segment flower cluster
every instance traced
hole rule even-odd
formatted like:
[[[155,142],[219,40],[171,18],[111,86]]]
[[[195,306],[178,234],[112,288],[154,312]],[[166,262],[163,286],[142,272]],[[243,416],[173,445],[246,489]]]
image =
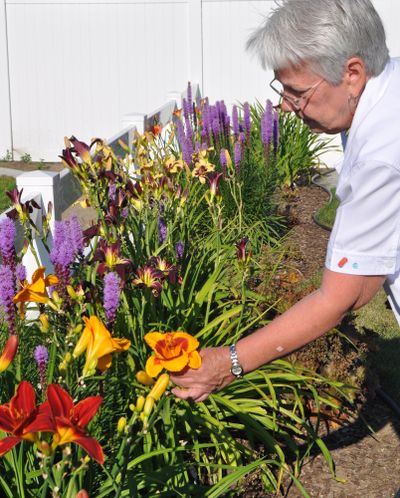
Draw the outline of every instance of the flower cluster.
[[[97,441],[86,434],[85,429],[87,425],[97,412],[102,402],[102,396],[91,396],[74,405],[72,398],[64,389],[55,384],[50,384],[47,390],[47,400],[39,406],[36,406],[36,396],[32,385],[26,381],[22,381],[19,385],[15,395],[11,398],[10,402],[0,406],[0,429],[10,435],[0,440],[0,456],[2,456],[13,448],[18,443],[25,440],[35,443],[39,449],[49,454],[53,453],[57,447],[70,443],[75,443],[79,445],[93,458],[101,464],[105,463],[101,446]],[[52,440],[50,445],[47,441],[46,433],[52,434]]]

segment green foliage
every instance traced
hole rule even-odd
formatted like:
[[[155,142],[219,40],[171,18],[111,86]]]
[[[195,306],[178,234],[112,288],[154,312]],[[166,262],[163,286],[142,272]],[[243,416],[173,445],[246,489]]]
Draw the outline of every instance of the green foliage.
[[[331,139],[323,139],[313,132],[293,113],[287,113],[279,112],[279,142],[274,165],[277,184],[293,188],[296,183],[300,181],[305,181],[310,182],[312,174],[315,172],[315,168],[319,166],[321,154],[322,155],[330,150],[335,150],[335,146],[330,145]],[[252,109],[255,123],[260,123],[263,108],[261,104],[257,103]]]
[[[8,149],[7,148],[5,155],[0,158],[0,162],[9,162],[13,160],[12,151],[11,151]]]
[[[9,206],[10,208],[10,200],[6,195],[5,193],[10,190],[11,190],[15,187],[16,183],[14,178],[12,177],[4,176],[0,176],[0,212],[1,212],[5,211]]]
[[[29,153],[25,153],[21,156],[20,160],[24,163],[28,164],[32,162],[32,159],[30,154]]]
[[[335,196],[336,189],[332,187],[331,192],[331,197],[330,201],[326,204],[316,213],[315,217],[317,222],[326,227],[332,228],[335,220],[336,212],[338,208],[340,203],[339,199]]]
[[[348,386],[280,359],[240,379],[203,403],[193,404],[173,398],[168,389],[156,396],[152,386],[138,382],[137,372],[145,369],[150,353],[144,337],[149,333],[184,331],[197,339],[201,347],[227,345],[268,322],[266,317],[275,303],[249,287],[250,277],[255,277],[262,242],[276,243],[279,225],[271,198],[278,182],[273,166],[275,159],[274,144],[262,145],[255,126],[243,151],[240,168],[229,160],[225,166],[217,162],[223,147],[230,155],[235,139],[223,134],[209,146],[192,154],[190,165],[183,160],[172,128],[159,135],[149,132],[136,136],[132,145],[120,144],[127,156],[120,158],[99,139],[91,147],[73,138],[64,151],[64,161],[79,179],[88,204],[97,211],[97,221],[85,234],[88,243],[86,252],[76,249],[74,263],[64,263],[72,238],[66,235],[74,220],[57,228],[52,257],[59,280],[51,297],[32,306],[28,317],[15,316],[21,345],[11,366],[0,377],[0,403],[8,403],[19,381],[28,380],[36,387],[38,404],[46,399],[45,383],[63,387],[76,402],[101,394],[103,402],[87,430],[84,423],[78,428],[100,442],[107,457],[103,466],[89,459],[71,436],[84,409],[68,409],[71,425],[66,433],[58,428],[36,432],[34,442],[22,441],[1,459],[0,486],[6,496],[37,497],[51,494],[66,498],[73,497],[82,487],[92,496],[225,496],[234,491],[244,476],[259,468],[266,492],[278,490],[284,474],[291,475],[296,486],[307,496],[298,478],[302,461],[317,444],[333,473],[333,464],[329,452],[318,435],[320,407],[337,407],[337,399],[351,401]],[[112,273],[119,282],[119,305],[114,318],[110,316],[105,279]],[[36,345],[47,345],[49,356],[45,380],[31,360]],[[19,214],[32,250],[31,228],[36,229],[26,215],[30,206],[19,204]],[[65,404],[65,393],[54,406],[49,396],[43,410],[52,406],[57,413]],[[49,222],[45,218],[42,239],[46,242]],[[26,300],[36,302],[35,293]],[[43,280],[43,289],[52,282]],[[312,414],[307,406],[316,407]]]

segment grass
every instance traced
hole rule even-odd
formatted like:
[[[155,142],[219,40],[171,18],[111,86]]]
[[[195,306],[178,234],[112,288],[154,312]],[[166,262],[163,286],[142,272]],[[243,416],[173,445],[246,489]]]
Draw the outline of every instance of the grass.
[[[332,228],[335,220],[336,212],[340,202],[336,195],[335,196],[336,189],[332,187],[331,192],[331,198],[330,202],[326,204],[316,213],[315,218],[318,223],[329,228]]]
[[[354,313],[353,323],[358,332],[364,335],[368,335],[373,337],[373,348],[369,356],[370,363],[373,369],[378,375],[380,383],[385,391],[400,404],[400,371],[399,367],[400,347],[400,334],[399,325],[392,311],[386,304],[386,294],[382,289],[368,304]]]
[[[360,334],[372,336],[374,345],[369,356],[369,360],[373,369],[378,374],[382,388],[400,404],[400,370],[398,366],[400,354],[400,327],[391,309],[387,305],[386,294],[382,289],[366,306],[353,313],[353,325]],[[321,224],[331,228],[334,222],[339,201],[335,194],[336,189],[331,189],[332,199],[316,213],[316,220]]]
[[[5,176],[0,176],[0,213],[4,211],[8,208],[10,207],[10,201],[8,197],[6,195],[6,191],[13,189],[16,185],[15,179],[13,177]]]

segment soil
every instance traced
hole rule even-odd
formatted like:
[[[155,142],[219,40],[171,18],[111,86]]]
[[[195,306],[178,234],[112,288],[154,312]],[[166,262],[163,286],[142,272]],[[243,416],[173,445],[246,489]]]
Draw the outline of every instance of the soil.
[[[373,389],[364,404],[359,417],[344,427],[334,431],[323,438],[330,451],[336,466],[336,481],[332,476],[322,454],[318,450],[303,464],[300,479],[311,498],[400,498],[400,418],[382,401],[378,398]],[[288,237],[297,248],[296,265],[305,278],[311,278],[323,268],[329,232],[317,225],[313,220],[313,215],[328,199],[328,194],[318,186],[296,188],[285,208],[293,226]],[[287,482],[281,495],[290,498],[301,498],[301,493]],[[270,496],[261,491],[257,491],[255,486],[243,495],[244,498],[258,498]],[[368,429],[366,422],[369,424],[374,433]]]
[[[28,162],[18,161],[6,161],[0,160],[0,168],[9,168],[25,172],[37,170],[50,171],[60,171],[66,167],[60,162],[40,162],[32,161]]]

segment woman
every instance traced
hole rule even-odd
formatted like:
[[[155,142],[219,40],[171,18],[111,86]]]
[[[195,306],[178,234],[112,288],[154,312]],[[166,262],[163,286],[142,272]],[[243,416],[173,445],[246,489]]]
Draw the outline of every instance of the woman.
[[[383,25],[370,0],[286,0],[275,10],[262,27],[253,34],[247,46],[257,52],[263,65],[273,68],[275,77],[270,86],[281,96],[281,109],[286,112],[294,112],[316,133],[347,133],[347,143],[337,188],[337,194],[341,202],[328,246],[325,268],[321,287],[267,325],[229,347],[209,348],[201,351],[203,362],[200,368],[172,378],[177,385],[173,392],[180,398],[201,401],[245,373],[305,345],[336,326],[347,312],[363,306],[374,296],[384,283],[397,318],[400,302],[400,97],[400,60],[389,59]]]

